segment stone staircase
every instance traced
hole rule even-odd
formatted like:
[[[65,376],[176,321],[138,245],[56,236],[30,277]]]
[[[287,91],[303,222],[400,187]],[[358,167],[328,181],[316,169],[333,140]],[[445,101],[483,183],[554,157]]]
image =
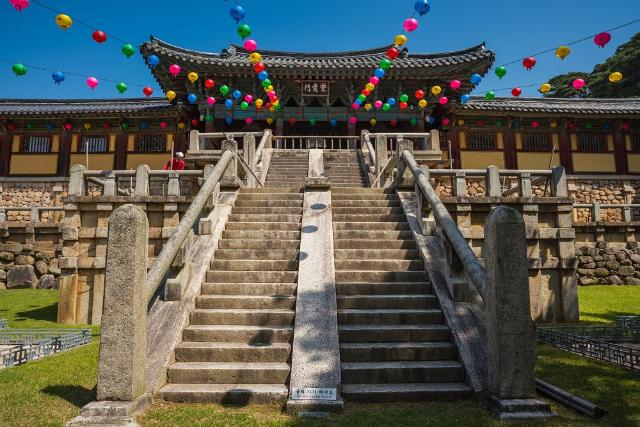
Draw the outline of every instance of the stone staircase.
[[[237,200],[197,302],[190,318],[190,324],[183,330],[183,342],[175,348],[175,362],[168,368],[168,382],[160,391],[161,396],[167,401],[192,402],[260,403],[287,400],[290,371],[291,344],[293,336],[303,195],[300,188],[241,189]],[[295,155],[293,164],[301,163],[307,156]]]
[[[465,384],[465,371],[457,356],[456,347],[450,343],[450,332],[444,322],[437,298],[434,294],[398,197],[394,190],[355,188],[332,188],[332,195],[335,259],[343,398],[353,401],[400,401],[460,398],[470,395],[472,390]]]
[[[349,150],[324,150],[324,155],[323,159],[325,172],[324,174],[330,181],[332,187],[367,187],[367,178],[364,176],[359,155],[357,151]]]
[[[274,152],[272,156],[265,183],[265,187],[303,187],[309,170],[309,154],[308,150],[289,150],[285,152]]]

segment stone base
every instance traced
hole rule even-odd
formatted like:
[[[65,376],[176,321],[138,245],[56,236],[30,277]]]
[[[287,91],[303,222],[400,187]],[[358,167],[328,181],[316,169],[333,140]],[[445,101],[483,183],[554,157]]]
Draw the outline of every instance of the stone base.
[[[330,401],[324,400],[296,400],[288,399],[286,406],[286,411],[290,413],[296,413],[301,417],[322,417],[327,416],[331,413],[339,412],[344,409],[344,402],[339,396],[337,400]]]
[[[330,180],[326,177],[307,177],[305,180],[305,188],[321,190],[328,190],[331,186]]]
[[[238,189],[242,187],[242,182],[238,177],[234,177],[226,178],[228,177],[223,177],[220,181],[220,190],[223,191],[233,191]]]
[[[490,396],[486,402],[492,414],[501,420],[513,420],[526,419],[549,418],[557,416],[552,412],[550,406],[544,401],[536,399],[501,399],[495,396]]]
[[[67,422],[66,426],[119,426],[133,427],[138,425],[133,416],[141,413],[152,405],[153,399],[152,394],[144,394],[134,401],[95,401],[88,404],[83,407],[79,416]]]

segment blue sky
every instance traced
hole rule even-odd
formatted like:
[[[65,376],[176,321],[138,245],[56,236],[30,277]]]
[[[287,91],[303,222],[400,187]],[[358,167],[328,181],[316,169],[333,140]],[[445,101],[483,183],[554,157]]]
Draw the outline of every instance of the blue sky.
[[[409,36],[408,48],[414,52],[438,52],[463,49],[484,41],[497,55],[496,66],[640,18],[640,0],[609,2],[591,0],[490,0],[431,0],[432,11],[420,20],[420,28]],[[413,13],[414,0],[269,1],[261,0],[241,0],[259,47],[272,50],[307,51],[336,51],[364,49],[390,44],[401,29],[403,20]],[[133,84],[151,85],[159,96],[160,92],[139,54],[127,60],[120,51],[122,43],[112,39],[101,45],[91,39],[92,30],[77,23],[65,32],[54,24],[55,13],[35,4],[20,13],[16,12],[7,0],[0,0],[0,59],[127,82],[129,87],[126,97],[142,96],[142,88]],[[229,3],[223,0],[195,1],[160,0],[155,1],[91,0],[37,0],[138,46],[152,34],[173,44],[192,49],[217,52],[231,43],[239,43],[234,23],[228,16]],[[492,73],[479,87],[480,92],[544,82],[554,75],[570,71],[591,71],[595,65],[603,61],[640,29],[639,23],[613,33],[613,41],[602,50],[590,41],[573,46],[571,55],[563,62],[548,54],[538,57],[538,66],[527,72],[520,63],[509,66],[509,75],[500,82]],[[103,81],[93,92],[86,85],[83,78],[68,76],[62,85],[54,85],[49,73],[31,69],[25,77],[16,78],[11,71],[11,64],[0,62],[0,98],[111,98],[119,96],[113,83]],[[536,88],[524,89],[524,96],[538,96]],[[499,96],[510,96],[510,91],[497,92]]]

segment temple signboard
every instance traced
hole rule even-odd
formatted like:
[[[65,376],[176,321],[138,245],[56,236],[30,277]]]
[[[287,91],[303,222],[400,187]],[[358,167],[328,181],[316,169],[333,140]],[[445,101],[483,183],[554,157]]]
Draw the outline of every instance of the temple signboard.
[[[302,87],[302,91],[301,89],[302,96],[313,97],[328,97],[330,92],[330,83],[327,81],[304,81],[301,83]]]

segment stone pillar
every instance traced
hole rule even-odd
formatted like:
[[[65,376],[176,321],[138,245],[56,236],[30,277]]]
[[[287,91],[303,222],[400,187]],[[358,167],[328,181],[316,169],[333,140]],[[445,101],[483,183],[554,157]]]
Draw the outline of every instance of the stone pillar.
[[[486,318],[488,375],[488,386],[489,400],[493,410],[501,418],[530,418],[537,416],[551,416],[550,408],[543,402],[535,400],[535,380],[536,342],[535,327],[531,318],[530,307],[527,249],[524,220],[516,210],[505,206],[498,206],[489,214],[485,226],[485,242],[486,290],[484,298]]]
[[[135,196],[149,196],[149,167],[146,165],[139,165],[136,170],[135,192],[134,190]]]
[[[189,136],[189,152],[195,152],[200,151],[199,135],[199,131],[197,130],[191,130]]]
[[[224,140],[222,143],[222,151],[223,155],[226,151],[230,151],[233,153],[233,157],[224,172],[220,182],[222,187],[227,188],[241,188],[241,183],[238,177],[238,172],[237,159],[238,151],[237,142],[234,140]]]
[[[500,197],[502,193],[501,190],[499,171],[497,166],[492,165],[487,168],[486,193],[487,197]]]
[[[109,220],[109,226],[105,284],[97,390],[97,399],[101,401],[134,401],[146,393],[147,319],[146,275],[148,252],[148,222],[145,211],[129,203],[115,210]]]
[[[396,188],[413,188],[415,184],[412,173],[408,169],[403,157],[402,156],[403,151],[408,150],[413,152],[413,142],[409,140],[399,139],[398,144],[396,155],[397,174],[396,181]]]
[[[255,173],[256,168],[255,161],[256,140],[254,134],[245,134],[243,141],[243,157],[251,170]],[[247,187],[252,188],[257,187],[257,181],[253,175],[249,171],[247,174]]]
[[[375,146],[376,165],[375,174],[377,178],[382,172],[382,168],[386,165],[388,158],[387,141],[387,137],[383,135],[376,135]],[[384,187],[386,179],[383,175],[378,181],[378,187]]]

